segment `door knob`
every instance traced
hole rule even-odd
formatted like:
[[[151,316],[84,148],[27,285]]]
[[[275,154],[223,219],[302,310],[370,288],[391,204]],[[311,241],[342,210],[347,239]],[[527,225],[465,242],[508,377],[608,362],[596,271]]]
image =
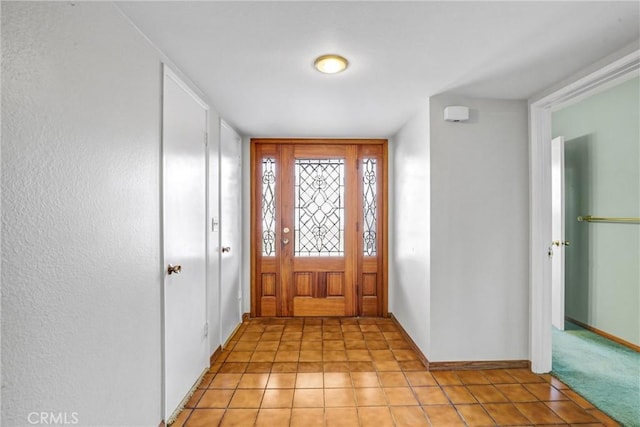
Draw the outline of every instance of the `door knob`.
[[[168,274],[170,275],[176,273],[174,274],[179,274],[181,271],[181,265],[175,265],[169,264],[167,270]]]
[[[222,247],[222,253],[227,253],[231,251],[231,247]]]

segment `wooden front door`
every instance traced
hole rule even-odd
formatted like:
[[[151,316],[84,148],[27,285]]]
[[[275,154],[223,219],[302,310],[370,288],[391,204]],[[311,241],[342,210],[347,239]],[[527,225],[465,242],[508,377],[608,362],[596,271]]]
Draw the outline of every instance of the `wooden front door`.
[[[253,139],[251,144],[252,214],[251,244],[252,262],[252,316],[387,316],[386,285],[386,140],[289,140]]]

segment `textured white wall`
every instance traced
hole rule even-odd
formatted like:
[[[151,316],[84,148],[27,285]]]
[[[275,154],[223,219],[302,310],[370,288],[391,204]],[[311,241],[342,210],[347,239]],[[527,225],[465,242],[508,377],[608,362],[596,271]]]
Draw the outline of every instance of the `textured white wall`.
[[[511,101],[469,98],[448,94],[443,94],[430,98],[431,171],[431,347],[428,353],[431,361],[528,360],[528,184],[527,105],[525,101]],[[443,121],[443,108],[449,105],[465,105],[471,108],[471,119],[464,123],[452,123]]]
[[[15,2],[2,5],[2,189],[2,256],[2,425],[27,425],[30,411],[76,414],[80,425],[157,425],[161,415],[161,298],[162,269],[160,249],[160,146],[161,68],[159,56],[110,3],[55,2],[47,3]]]
[[[393,174],[390,181],[391,194],[390,203],[391,207],[390,232],[389,311],[394,314],[428,359],[431,351],[430,338],[430,188],[429,104],[425,101],[424,106],[415,114],[391,140],[390,147]]]

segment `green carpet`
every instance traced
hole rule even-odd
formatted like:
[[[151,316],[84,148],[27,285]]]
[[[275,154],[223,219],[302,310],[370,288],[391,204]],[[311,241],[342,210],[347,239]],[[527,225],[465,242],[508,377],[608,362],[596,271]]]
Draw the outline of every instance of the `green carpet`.
[[[553,327],[553,350],[552,373],[558,378],[592,403],[598,408],[625,426],[632,427],[640,427],[640,353],[634,351],[582,328],[567,321],[565,331],[560,331]]]

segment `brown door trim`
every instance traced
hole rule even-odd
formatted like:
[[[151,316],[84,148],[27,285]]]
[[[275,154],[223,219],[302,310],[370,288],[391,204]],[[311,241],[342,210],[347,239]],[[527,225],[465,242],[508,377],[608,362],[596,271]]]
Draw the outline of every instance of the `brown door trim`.
[[[316,144],[323,145],[386,145],[388,141],[387,139],[360,139],[338,138],[334,139],[320,138],[252,138],[251,141],[252,145],[255,144],[303,144],[312,145]]]

